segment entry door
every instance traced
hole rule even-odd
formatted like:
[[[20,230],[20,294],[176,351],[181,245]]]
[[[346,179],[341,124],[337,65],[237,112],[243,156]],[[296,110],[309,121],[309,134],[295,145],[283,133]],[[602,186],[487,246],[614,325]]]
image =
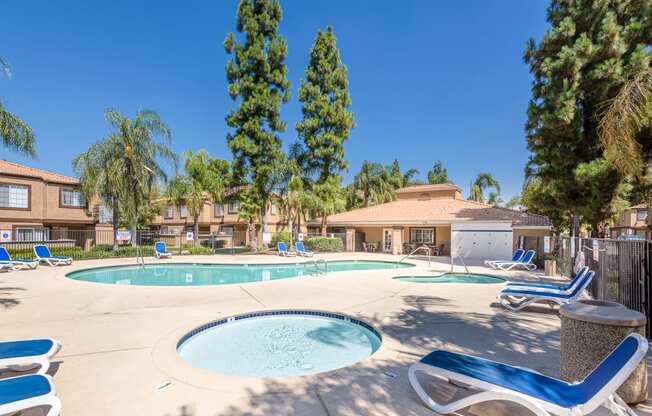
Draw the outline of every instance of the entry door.
[[[391,229],[383,229],[383,252],[392,252],[392,234],[393,230]]]

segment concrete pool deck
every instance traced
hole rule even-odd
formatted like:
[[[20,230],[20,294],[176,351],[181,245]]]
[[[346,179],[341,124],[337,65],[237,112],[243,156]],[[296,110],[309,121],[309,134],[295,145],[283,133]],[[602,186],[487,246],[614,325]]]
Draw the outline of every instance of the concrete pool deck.
[[[224,416],[249,415],[304,415],[308,416],[361,415],[434,415],[420,401],[407,382],[407,367],[432,349],[444,348],[531,368],[553,376],[559,375],[559,318],[556,311],[542,306],[514,314],[496,305],[495,296],[503,284],[423,284],[395,281],[394,276],[450,271],[449,263],[409,260],[417,268],[330,273],[326,276],[294,278],[273,281],[215,286],[168,287],[111,285],[77,281],[64,277],[70,271],[107,265],[134,264],[134,258],[77,261],[71,266],[52,268],[44,265],[33,271],[17,271],[0,274],[0,339],[51,337],[62,341],[63,347],[50,368],[66,416],[87,415]],[[318,375],[286,379],[253,379],[225,376],[190,367],[178,358],[175,347],[180,337],[198,325],[229,315],[261,310],[285,308],[314,309],[345,313],[367,321],[383,335],[383,345],[372,357],[350,367]],[[145,259],[147,263],[161,262],[242,263],[298,262],[291,259],[262,255],[177,256],[170,260]],[[531,414],[522,408],[501,403],[466,408],[462,414],[482,416]],[[329,260],[359,259],[396,261],[400,257],[380,254],[344,253],[316,256]],[[438,382],[430,387],[437,397],[464,395],[464,390]],[[652,415],[652,405],[642,404],[637,411],[640,415]],[[470,266],[472,272],[488,273],[485,267]],[[524,273],[510,272],[500,276],[518,276]],[[595,415],[611,414],[603,409]]]

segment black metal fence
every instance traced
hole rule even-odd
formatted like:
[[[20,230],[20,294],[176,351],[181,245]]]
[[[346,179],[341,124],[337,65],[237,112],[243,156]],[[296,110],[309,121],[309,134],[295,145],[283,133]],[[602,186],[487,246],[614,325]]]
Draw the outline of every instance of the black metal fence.
[[[650,321],[652,314],[652,305],[650,301],[652,294],[652,241],[640,240],[624,240],[584,238],[562,236],[549,238],[543,237],[531,237],[525,238],[521,245],[527,249],[531,248],[537,250],[538,255],[537,264],[543,267],[545,260],[555,260],[557,272],[565,276],[571,276],[576,261],[582,262],[596,273],[588,291],[596,299],[619,302],[629,308],[642,312],[647,316],[648,320],[646,331],[648,335],[652,334],[652,325]]]
[[[162,233],[157,230],[137,230],[135,234],[130,231],[120,231],[87,229],[89,230],[48,230],[48,233],[37,233],[26,239],[21,237],[18,241],[0,242],[0,246],[5,247],[14,259],[29,259],[34,257],[33,249],[34,245],[43,244],[48,246],[53,255],[57,255],[71,257],[76,260],[87,259],[96,259],[116,257],[135,257],[139,255],[150,256],[154,255],[154,242],[161,241],[166,243],[168,251],[177,254],[233,254],[248,250],[240,245],[245,238],[236,232],[228,234],[201,234],[196,236],[192,233],[182,232],[168,232]]]

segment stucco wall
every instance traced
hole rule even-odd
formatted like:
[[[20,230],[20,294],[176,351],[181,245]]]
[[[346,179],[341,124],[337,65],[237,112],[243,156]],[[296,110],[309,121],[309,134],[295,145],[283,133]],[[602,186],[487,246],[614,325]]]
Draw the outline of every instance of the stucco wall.
[[[516,248],[518,247],[518,243],[520,236],[533,237],[539,237],[550,236],[552,235],[552,231],[548,229],[525,229],[513,228],[513,247]]]

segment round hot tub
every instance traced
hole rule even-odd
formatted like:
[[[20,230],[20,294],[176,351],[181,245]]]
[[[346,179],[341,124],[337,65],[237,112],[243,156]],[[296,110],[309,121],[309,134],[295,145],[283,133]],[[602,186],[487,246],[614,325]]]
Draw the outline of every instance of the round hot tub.
[[[400,276],[393,278],[401,282],[422,283],[450,283],[473,284],[493,284],[505,282],[505,279],[495,276],[479,274],[465,273],[447,273],[437,276]]]
[[[181,338],[177,345],[178,354],[190,365],[224,374],[256,378],[301,376],[334,370],[352,365],[372,355],[381,345],[381,335],[368,324],[355,318],[336,313],[302,310],[280,310],[244,314],[211,322],[195,329]]]

